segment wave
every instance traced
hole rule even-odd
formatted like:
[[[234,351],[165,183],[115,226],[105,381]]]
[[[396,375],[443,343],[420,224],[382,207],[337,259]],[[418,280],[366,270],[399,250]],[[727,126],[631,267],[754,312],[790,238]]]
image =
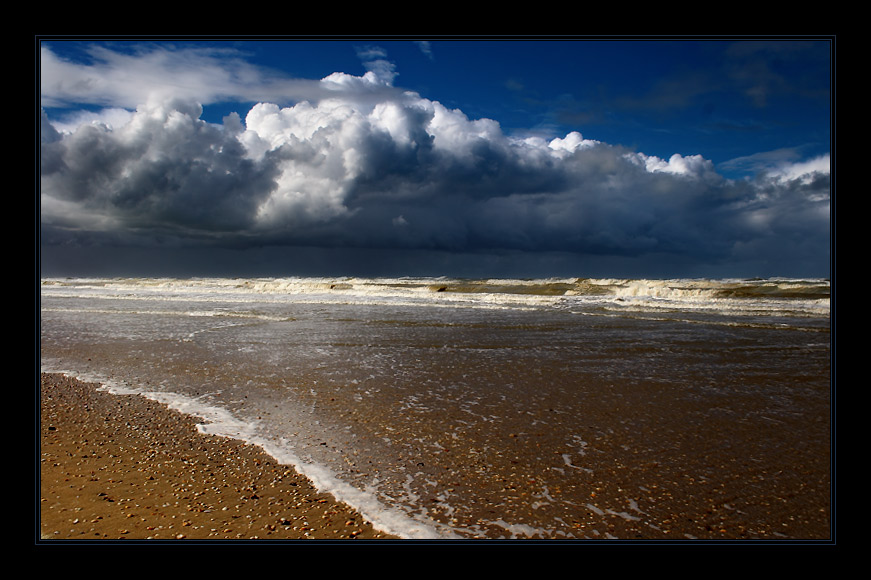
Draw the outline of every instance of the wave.
[[[500,279],[432,278],[324,278],[289,277],[279,278],[57,278],[42,280],[43,296],[154,300],[222,300],[244,302],[293,300],[332,303],[393,303],[501,308],[577,307],[594,305],[615,308],[699,310],[754,314],[764,312],[775,312],[806,316],[828,316],[830,305],[830,281],[826,279],[755,278],[751,279],[643,279],[597,278]]]
[[[426,290],[432,292],[522,294],[551,296],[564,295],[592,295],[680,297],[739,297],[828,298],[830,294],[830,282],[826,279],[615,279],[611,278],[527,279],[404,278],[134,278],[49,278],[42,281],[43,287],[66,287],[85,288],[155,290],[241,290],[262,293],[302,293],[306,292],[387,289]]]

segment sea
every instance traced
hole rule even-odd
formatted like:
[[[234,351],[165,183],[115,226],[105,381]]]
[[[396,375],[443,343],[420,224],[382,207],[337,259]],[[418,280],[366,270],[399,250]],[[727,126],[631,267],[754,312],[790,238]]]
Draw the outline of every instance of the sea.
[[[248,441],[310,478],[318,488],[353,506],[380,530],[406,539],[573,540],[831,539],[832,531],[834,378],[829,279],[516,279],[287,277],[279,278],[49,278],[40,279],[40,368],[99,383],[111,393],[138,393],[198,418],[200,431]]]

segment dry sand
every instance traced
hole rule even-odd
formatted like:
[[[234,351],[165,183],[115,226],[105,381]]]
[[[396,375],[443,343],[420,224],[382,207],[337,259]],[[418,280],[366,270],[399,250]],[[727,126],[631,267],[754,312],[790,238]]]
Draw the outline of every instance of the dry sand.
[[[41,374],[40,475],[39,511],[41,539],[111,540],[118,539],[193,540],[224,539],[348,539],[392,538],[376,529],[357,512],[326,494],[317,491],[309,480],[287,465],[281,465],[259,448],[236,440],[198,433],[194,419],[138,395],[115,395],[96,390],[98,386],[55,374]]]

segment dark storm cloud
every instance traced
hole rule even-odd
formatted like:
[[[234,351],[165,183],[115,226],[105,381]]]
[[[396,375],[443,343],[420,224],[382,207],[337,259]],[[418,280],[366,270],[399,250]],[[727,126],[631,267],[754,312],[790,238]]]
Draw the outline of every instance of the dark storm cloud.
[[[105,225],[110,229],[165,230],[201,234],[242,231],[251,227],[255,209],[273,187],[277,172],[274,165],[247,159],[232,127],[210,125],[199,120],[200,109],[176,102],[140,110],[127,125],[116,130],[97,124],[83,125],[70,134],[43,142],[42,153],[43,222],[52,225],[67,225],[77,228]]]
[[[231,115],[220,126],[203,121],[197,100],[150,97],[127,117],[113,124],[97,120],[56,130],[42,117],[42,226],[51,240],[137,239],[151,245],[157,238],[238,247],[270,245],[475,251],[541,251],[620,256],[666,254],[708,260],[764,252],[773,256],[792,250],[795,238],[809,244],[827,244],[830,188],[827,157],[814,165],[781,164],[751,181],[730,182],[714,172],[712,164],[700,156],[657,158],[587,139],[576,132],[553,140],[510,138],[493,120],[471,120],[461,112],[391,86],[396,73],[379,51],[365,52],[368,72],[360,77],[336,72],[308,89],[310,97],[288,107],[261,101],[242,119]]]

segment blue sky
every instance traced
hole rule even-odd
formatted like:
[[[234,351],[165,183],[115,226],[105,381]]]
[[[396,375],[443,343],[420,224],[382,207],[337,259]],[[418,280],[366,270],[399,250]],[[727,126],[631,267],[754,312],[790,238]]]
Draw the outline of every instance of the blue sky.
[[[599,40],[397,39],[392,37],[333,40],[184,39],[42,40],[38,57],[41,77],[41,242],[43,270],[109,271],[138,263],[145,273],[209,273],[282,275],[299,273],[415,275],[826,276],[830,273],[833,45],[830,38]]]

